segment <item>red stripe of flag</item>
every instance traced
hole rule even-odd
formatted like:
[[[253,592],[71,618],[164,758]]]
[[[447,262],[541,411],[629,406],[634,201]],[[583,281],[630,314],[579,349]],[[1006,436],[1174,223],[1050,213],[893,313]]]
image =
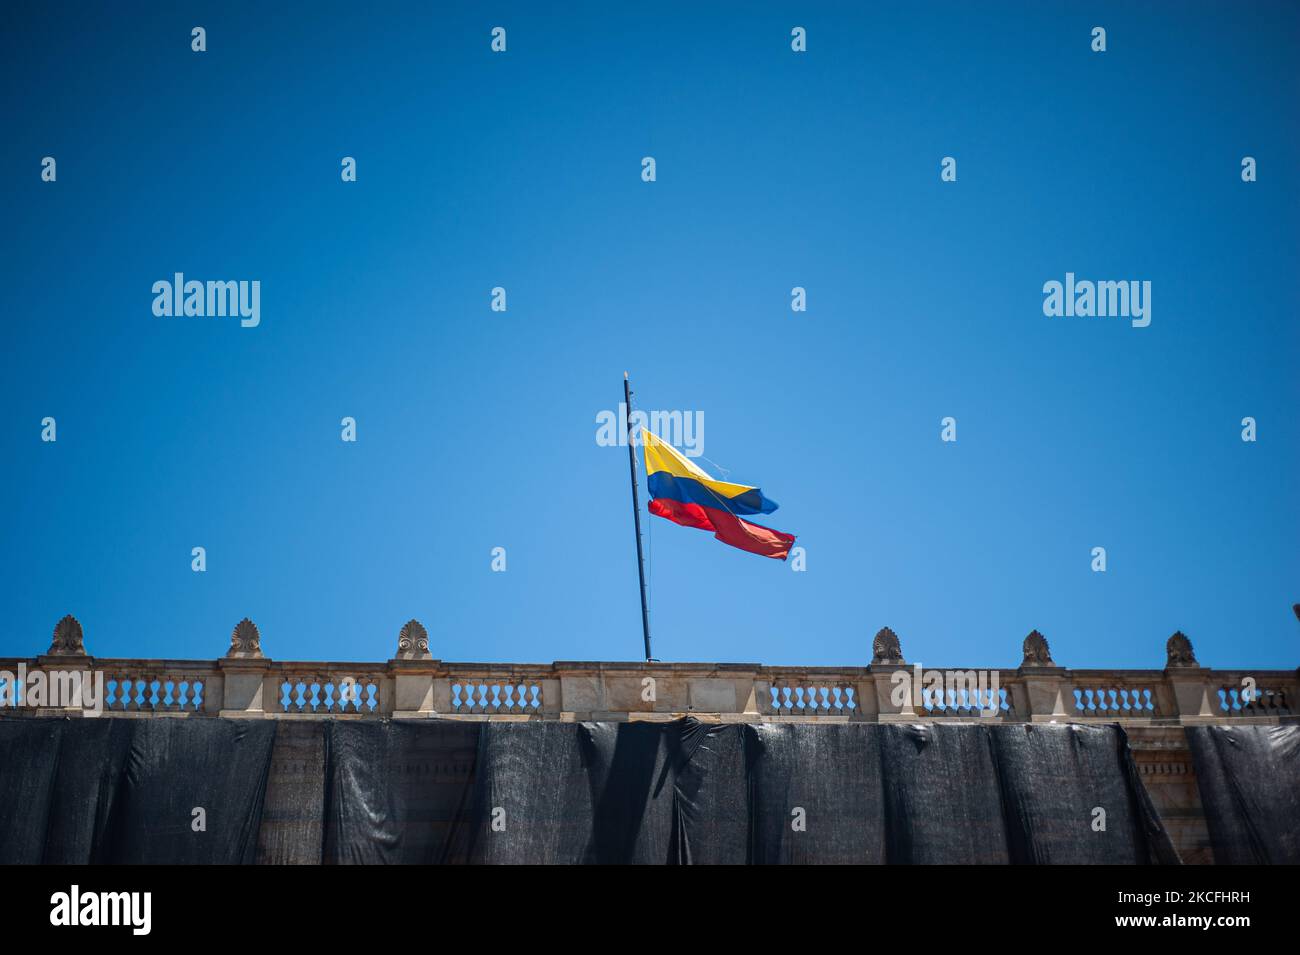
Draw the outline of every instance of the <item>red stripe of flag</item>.
[[[796,537],[791,535],[742,520],[726,510],[666,499],[654,499],[649,504],[649,512],[681,525],[714,531],[718,540],[748,552],[762,556],[785,560]]]

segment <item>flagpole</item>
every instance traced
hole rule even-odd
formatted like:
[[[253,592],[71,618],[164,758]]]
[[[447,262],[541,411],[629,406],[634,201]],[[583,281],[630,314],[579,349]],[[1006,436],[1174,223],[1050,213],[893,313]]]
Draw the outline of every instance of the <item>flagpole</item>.
[[[636,465],[635,444],[632,433],[632,395],[627,371],[624,375],[625,404],[627,415],[627,431],[632,496],[634,515],[638,566],[645,656],[648,663],[652,660],[651,647],[642,545]]]

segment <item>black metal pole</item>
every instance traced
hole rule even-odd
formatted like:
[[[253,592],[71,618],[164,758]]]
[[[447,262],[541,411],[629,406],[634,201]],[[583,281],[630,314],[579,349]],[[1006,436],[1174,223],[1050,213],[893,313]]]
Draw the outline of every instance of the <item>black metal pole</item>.
[[[645,655],[648,663],[652,658],[646,591],[644,563],[641,534],[635,448],[632,432],[632,396],[627,371],[624,375],[625,405],[627,418],[627,431],[630,471],[635,528]]]

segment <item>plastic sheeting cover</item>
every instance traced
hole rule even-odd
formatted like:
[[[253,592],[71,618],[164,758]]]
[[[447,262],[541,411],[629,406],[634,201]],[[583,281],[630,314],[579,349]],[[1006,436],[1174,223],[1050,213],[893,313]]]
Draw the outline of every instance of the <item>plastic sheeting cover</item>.
[[[681,721],[670,723],[483,723],[473,794],[463,821],[469,860],[476,863],[746,863],[749,819],[745,766],[745,728]]]
[[[607,723],[326,720],[284,724],[255,720],[98,719],[94,720],[0,719],[0,861],[411,863],[1134,863],[1178,861],[1135,773],[1125,734],[1116,726],[940,724],[707,724],[695,721]],[[1227,783],[1239,788],[1263,763],[1237,760],[1247,749],[1239,746],[1220,758]],[[1277,793],[1254,796],[1247,814],[1252,820],[1280,812]],[[192,829],[192,810],[206,810],[206,832]],[[273,753],[278,771],[267,786]]]
[[[1192,726],[1186,729],[1216,863],[1222,864],[1300,864],[1300,725],[1256,725],[1222,726]]]
[[[817,724],[703,724],[690,719],[671,723],[484,723],[472,795],[459,828],[469,844],[464,857],[473,862],[548,863],[1048,863],[1172,863],[1178,860],[1135,772],[1125,735],[1116,726],[1040,726]]]
[[[748,730],[753,807],[752,861],[759,864],[803,863],[883,863],[885,859],[885,815],[880,766],[880,737],[874,724],[842,724],[829,733],[824,725],[791,723],[758,724]]]
[[[93,863],[252,863],[277,725],[271,721],[139,719],[17,719],[0,719],[0,862]]]
[[[84,864],[110,862],[109,819],[129,752],[132,725],[124,720],[0,719],[0,863]]]
[[[460,861],[453,848],[453,829],[468,791],[481,724],[452,721],[422,722],[383,722],[329,721],[326,726],[326,759],[324,863],[438,863]]]
[[[1002,794],[1011,863],[1052,864],[1136,864],[1177,863],[1177,855],[1138,777],[1125,732],[1117,726],[1061,724],[1011,724],[975,728],[989,731]]]
[[[940,863],[997,864],[1011,861],[1000,796],[998,776],[986,727],[936,725],[892,725],[883,727],[881,777],[885,782],[886,812],[888,817],[886,856],[890,863],[923,864]]]

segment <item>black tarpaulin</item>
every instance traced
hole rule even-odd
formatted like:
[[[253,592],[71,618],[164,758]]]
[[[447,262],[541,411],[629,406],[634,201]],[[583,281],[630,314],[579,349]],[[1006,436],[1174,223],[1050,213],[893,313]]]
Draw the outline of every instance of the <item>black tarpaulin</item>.
[[[326,725],[326,774],[323,861],[327,863],[433,863],[461,861],[452,837],[469,791],[480,732],[488,724],[454,721],[330,721]],[[547,767],[534,766],[522,782],[531,785],[547,785]]]
[[[0,719],[0,864],[37,864],[43,861],[49,806],[56,769],[59,743],[66,720]]]
[[[0,862],[213,862],[760,863],[898,862],[924,863],[1177,861],[1137,774],[1124,732],[1117,726],[945,724],[707,724],[696,721],[609,723],[303,720],[109,719],[0,719]],[[1191,732],[1212,832],[1228,853],[1253,861],[1295,860],[1297,727],[1213,727]],[[194,828],[195,809],[203,809],[204,830]]]
[[[1032,864],[1143,864],[1178,860],[1136,774],[1126,735],[1118,725],[1012,724],[987,727],[993,746],[993,754],[1002,793],[1010,862]]]
[[[674,853],[672,861],[681,864],[744,864],[749,861],[749,803],[746,743],[747,727],[742,724],[706,724],[687,718],[677,724],[676,777],[674,791]]]
[[[252,863],[276,726],[275,722],[190,719],[22,718],[0,720],[0,861],[60,863]]]
[[[111,860],[110,834],[120,790],[119,784],[128,761],[133,733],[132,721],[96,718],[64,720],[58,748],[58,764],[51,794],[43,862],[50,864],[104,863]]]
[[[974,724],[847,724],[764,724],[750,727],[755,741],[751,761],[753,862],[947,864],[1178,861],[1136,775],[1123,731],[1116,726],[1009,726]],[[1106,810],[1105,831],[1094,830],[1095,808]],[[792,817],[802,807],[805,823],[797,830]]]
[[[253,863],[277,722],[269,720],[176,719],[133,719],[130,750],[110,820],[112,834],[110,862],[131,864]],[[195,829],[196,809],[203,809],[204,830]]]
[[[750,726],[750,781],[752,805],[752,862],[759,864],[877,864],[885,862],[885,821],[878,726],[871,724],[834,724],[770,723]]]
[[[110,862],[110,819],[130,746],[132,727],[128,721],[105,719],[17,719],[0,719],[0,863],[84,864]]]
[[[748,857],[749,816],[745,726],[738,724],[705,724],[690,718],[668,722],[588,723],[579,727],[594,817],[584,861],[627,864],[744,864]]]
[[[621,723],[582,723],[578,732],[583,751],[593,815],[592,830],[583,861],[598,864],[665,864],[674,861],[674,808],[678,723],[629,722]]]
[[[887,862],[901,864],[997,864],[1011,861],[998,778],[989,741],[988,727],[977,725],[894,725],[875,726],[881,733],[881,776],[883,780]]]
[[[470,861],[478,863],[746,863],[749,821],[744,726],[705,724],[689,719],[664,723],[585,723],[506,722],[485,724],[480,741],[473,794],[463,822]]]
[[[530,721],[526,722],[489,722],[482,725],[472,794],[461,824],[469,862],[477,864],[570,864],[582,862],[590,839],[593,816],[590,791],[579,738],[580,724]]]
[[[1216,864],[1300,864],[1300,725],[1189,726],[1186,730]]]

